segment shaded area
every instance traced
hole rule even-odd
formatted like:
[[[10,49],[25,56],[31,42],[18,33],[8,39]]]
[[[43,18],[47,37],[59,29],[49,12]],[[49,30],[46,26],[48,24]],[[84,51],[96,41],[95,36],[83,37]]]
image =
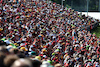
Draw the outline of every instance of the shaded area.
[[[92,35],[94,32],[98,38],[100,35],[100,24],[99,26],[91,30]]]

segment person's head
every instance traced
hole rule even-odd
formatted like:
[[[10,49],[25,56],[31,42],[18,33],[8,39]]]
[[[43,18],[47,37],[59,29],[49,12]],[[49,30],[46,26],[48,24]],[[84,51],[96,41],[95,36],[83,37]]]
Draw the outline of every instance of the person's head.
[[[8,51],[12,54],[16,54],[20,51],[18,49],[14,48],[13,48]]]
[[[41,67],[39,66],[43,63],[41,61],[34,59],[33,58],[32,63],[33,67]]]
[[[4,53],[0,52],[0,66],[3,67],[4,67],[4,59],[6,56]]]
[[[4,41],[0,40],[0,46],[6,45],[6,43]]]
[[[31,61],[30,60],[21,58],[21,59],[16,60],[11,66],[12,67],[33,67]]]
[[[2,52],[6,54],[8,54],[9,53],[6,47],[4,46],[0,46],[0,52]]]
[[[16,55],[20,58],[25,58],[25,55],[23,51],[21,51]]]
[[[9,55],[4,58],[4,63],[6,67],[11,67],[11,66],[15,60],[19,59],[18,56],[14,55]]]

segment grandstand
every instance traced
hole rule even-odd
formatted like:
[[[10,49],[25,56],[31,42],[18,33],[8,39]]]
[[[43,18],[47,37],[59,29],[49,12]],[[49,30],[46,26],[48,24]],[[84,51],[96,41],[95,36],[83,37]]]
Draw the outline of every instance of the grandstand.
[[[63,9],[61,5],[51,2],[47,3],[47,1],[43,0],[30,0],[30,2],[28,2],[29,0],[20,0],[20,2],[16,0],[17,1],[10,0],[13,2],[2,2],[2,0],[1,0],[0,7],[0,52],[0,66],[5,67],[99,67],[100,65],[100,38],[96,38],[98,37],[94,34],[91,34],[89,30],[94,28],[94,25],[98,25],[99,20],[92,18],[93,17],[83,15],[79,13],[73,9],[65,7]]]

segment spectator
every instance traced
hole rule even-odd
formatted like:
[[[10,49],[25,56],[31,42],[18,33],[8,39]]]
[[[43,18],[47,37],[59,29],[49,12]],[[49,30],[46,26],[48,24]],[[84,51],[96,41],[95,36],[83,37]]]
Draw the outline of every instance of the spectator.
[[[18,0],[14,2],[1,3],[3,2],[1,0],[0,6],[4,9],[0,8],[0,52],[3,52],[7,57],[4,56],[4,62],[5,66],[10,67],[20,67],[24,66],[29,67],[40,67],[40,64],[42,67],[46,66],[46,67],[50,66],[61,67],[63,66],[68,67],[75,67],[73,66],[80,67],[99,66],[100,54],[100,38],[97,38],[95,34],[91,34],[89,30],[88,32],[88,29],[93,29],[93,25],[98,22],[97,20],[90,17],[89,16],[87,17],[84,15],[78,14],[78,11],[74,11],[73,9],[65,7],[62,10],[62,6],[58,4],[50,2],[49,0],[49,4],[48,6],[47,0],[30,0],[30,2],[23,0],[18,1]],[[38,59],[33,61],[26,59],[26,57],[32,59]],[[0,60],[3,61],[3,59]],[[41,60],[42,62],[42,63],[40,62]]]
[[[9,55],[4,58],[4,63],[6,67],[11,67],[11,66],[14,62],[15,61],[19,58],[15,55]]]
[[[6,56],[4,53],[0,52],[0,65],[1,67],[5,67],[4,63],[4,59]]]
[[[31,61],[27,59],[19,59],[17,60],[13,63],[11,67],[33,67]]]

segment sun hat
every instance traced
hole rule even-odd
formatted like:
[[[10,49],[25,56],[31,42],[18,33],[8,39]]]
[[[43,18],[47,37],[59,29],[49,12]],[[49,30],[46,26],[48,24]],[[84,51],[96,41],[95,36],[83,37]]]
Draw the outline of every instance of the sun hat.
[[[41,58],[40,56],[36,56],[35,59],[38,59],[40,62]]]
[[[24,47],[22,47],[19,49],[26,51],[28,50]]]

